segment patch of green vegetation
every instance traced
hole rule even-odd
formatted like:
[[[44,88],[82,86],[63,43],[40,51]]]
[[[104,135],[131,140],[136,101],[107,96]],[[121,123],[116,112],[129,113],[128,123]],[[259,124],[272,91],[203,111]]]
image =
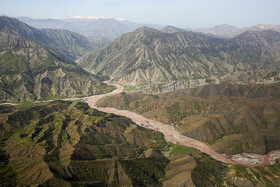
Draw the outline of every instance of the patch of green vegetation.
[[[278,75],[278,72],[276,71],[272,71],[274,72],[268,73],[265,77],[264,75],[264,79],[272,79],[270,78],[274,77]]]
[[[53,95],[49,95],[49,96],[45,98],[48,100],[56,100],[69,98],[67,96]]]
[[[139,87],[149,85],[149,83],[143,83],[136,85],[139,86]]]
[[[195,103],[194,105],[194,109],[197,111],[200,111],[201,107],[199,104]]]
[[[236,145],[234,147],[234,151],[235,153],[239,153],[243,151],[243,145],[241,144]]]
[[[49,154],[45,155],[44,156],[44,161],[48,163],[48,164],[52,163],[53,164],[59,164],[59,158],[56,156]]]
[[[182,119],[186,116],[186,112],[183,110],[181,110],[181,107],[179,103],[177,102],[173,103],[170,107],[166,107],[169,111],[169,112],[172,116],[173,118],[174,116],[175,121],[180,121]]]
[[[26,101],[24,102],[17,105],[17,106],[21,108],[27,108],[33,105],[34,103],[30,101]]]
[[[275,97],[273,98],[280,99],[280,95],[276,96],[272,96]]]
[[[209,84],[214,83],[215,83],[215,80],[213,79],[205,79],[205,82]]]
[[[226,165],[211,158],[208,155],[204,154],[198,154],[200,155],[194,157],[195,160],[197,164],[196,167],[192,170],[191,175],[193,181],[196,186],[222,186],[224,182],[225,172],[226,168],[227,169]]]
[[[78,110],[80,110],[84,112],[86,112],[89,108],[88,104],[84,102],[77,102],[75,106]]]
[[[207,142],[208,146],[209,144],[210,146],[215,144],[216,143],[218,142],[216,141],[211,141]]]
[[[32,137],[25,137],[24,139],[23,137],[22,144],[25,146],[33,145],[34,143],[31,138]]]
[[[235,172],[236,176],[237,177],[249,180],[255,184],[257,186],[276,186],[273,184],[274,180],[270,180],[275,177],[270,171],[269,173],[269,168],[267,167],[259,167],[261,166],[253,167],[247,167],[240,165],[236,165],[232,166],[232,168]],[[275,173],[277,173],[277,167],[273,166],[270,168],[276,169],[276,170],[273,171],[276,171]]]
[[[164,171],[165,167],[169,164],[169,160],[165,158],[142,158],[142,159],[122,160],[121,163],[125,171],[133,183],[133,186],[139,186],[156,185],[160,185],[159,180],[159,179],[163,178],[165,174]]]
[[[61,130],[61,128],[63,124],[64,120],[66,120],[66,119],[65,115],[64,115],[60,113],[56,113],[55,115],[55,119],[54,120],[49,126],[53,126],[54,124],[55,129],[53,130],[53,134],[59,134],[59,133]]]
[[[180,104],[177,102],[176,102],[170,107],[176,111],[180,111]]]
[[[165,60],[161,60],[163,61],[161,62],[163,67],[164,67],[164,68],[169,74],[170,76],[171,74],[172,78],[176,80],[176,76],[172,73],[170,65],[170,62]]]
[[[233,126],[235,133],[239,133],[240,132],[239,125],[235,124],[237,125],[234,125],[234,128]]]
[[[6,62],[6,67],[11,71],[28,71],[27,58],[23,56],[14,54],[10,51],[6,52],[7,53],[2,54],[0,58],[2,62]]]
[[[106,87],[102,89],[105,93],[109,93],[118,88],[112,85],[109,85],[107,86]]]
[[[272,172],[275,173],[280,172],[280,161],[278,160],[275,165],[268,165],[264,167],[266,168]]]
[[[264,133],[267,134],[279,134],[279,132],[277,131],[269,131],[265,130]]]
[[[155,142],[153,146],[153,147],[163,150],[167,145],[167,143],[164,138],[163,134],[162,134],[158,132],[150,132],[152,133],[148,134],[148,137],[154,140]]]
[[[188,154],[199,153],[200,151],[194,148],[189,147],[180,145],[176,145],[170,142],[169,141],[168,145],[171,149],[172,147],[171,155],[186,154]]]
[[[72,97],[82,98],[87,96],[89,95],[83,94],[77,94]],[[62,96],[67,98],[64,99],[66,99],[70,97]]]
[[[268,118],[264,117],[262,119],[262,124],[265,126],[263,127],[267,127],[269,123]]]
[[[132,91],[136,89],[136,86],[130,85],[122,85],[125,91],[129,92]]]
[[[245,166],[239,165],[234,165],[233,167],[235,171],[237,176],[239,176],[239,177],[244,175],[245,172],[246,174],[246,171],[244,167]]]
[[[13,170],[12,168],[9,164],[9,159],[11,157],[7,154],[6,153],[3,149],[5,145],[2,143],[0,143],[0,182],[1,186],[16,186],[16,174]]]

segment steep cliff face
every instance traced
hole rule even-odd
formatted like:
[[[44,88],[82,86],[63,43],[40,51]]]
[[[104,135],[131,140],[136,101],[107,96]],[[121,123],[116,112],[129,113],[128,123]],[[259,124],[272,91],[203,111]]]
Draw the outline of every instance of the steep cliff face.
[[[133,32],[125,34],[116,40],[111,44],[98,52],[88,54],[81,59],[80,65],[101,75],[106,75],[112,78],[112,80],[124,84],[139,85],[147,83],[152,84],[164,83],[171,81],[194,80],[205,79],[220,80],[223,75],[251,70],[270,69],[274,69],[279,67],[280,33],[275,31],[247,32],[240,35],[232,39],[223,39],[198,33],[188,32],[181,32],[169,34],[145,27],[143,27]]]
[[[165,123],[174,125],[182,134],[204,142],[209,142],[218,152],[225,153],[253,152],[263,154],[275,149],[279,149],[279,130],[280,114],[278,109],[280,108],[279,97],[279,84],[269,85],[259,85],[241,86],[228,84],[224,84],[218,85],[211,85],[188,90],[179,90],[156,95],[142,94],[137,92],[129,94],[123,94],[116,96],[101,99],[98,104],[104,107],[110,106],[114,108],[130,110],[143,115],[151,119],[155,119]]]

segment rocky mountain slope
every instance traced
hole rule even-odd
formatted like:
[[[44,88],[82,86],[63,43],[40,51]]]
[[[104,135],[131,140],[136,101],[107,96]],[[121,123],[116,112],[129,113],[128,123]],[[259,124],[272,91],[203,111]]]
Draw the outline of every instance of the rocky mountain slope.
[[[86,55],[79,61],[80,65],[100,75],[106,75],[118,83],[134,85],[164,83],[172,81],[193,81],[197,80],[219,82],[222,76],[236,72],[244,72],[250,70],[258,70],[263,69],[270,70],[279,68],[280,48],[280,33],[275,31],[247,32],[243,33],[232,39],[223,39],[212,36],[191,32],[182,32],[169,34],[145,27],[143,27],[133,32],[125,34],[121,37],[105,48],[95,53],[90,53]]]
[[[143,94],[135,92],[130,94],[123,94],[101,99],[98,104],[100,107],[110,107],[129,110],[143,115],[148,118],[157,120],[167,124],[172,124],[183,134],[198,140],[210,143],[217,152],[232,154],[243,152],[247,152],[263,154],[267,153],[272,150],[280,149],[279,129],[280,117],[279,84],[242,86],[227,84],[225,83],[220,85],[212,85],[186,90],[181,90],[155,95]]]
[[[94,36],[90,37],[87,37],[87,38],[91,45],[91,52],[93,51],[97,51],[97,50],[102,48],[111,43],[109,39],[108,41],[108,39],[101,36]]]
[[[42,42],[45,38],[41,38],[41,30],[34,30],[28,26],[16,20],[4,17],[1,17],[7,22],[0,22],[1,26],[0,39],[0,102],[18,102],[49,99],[66,97],[90,95],[98,93],[103,93],[108,87],[97,78],[78,66],[73,61],[57,52],[52,48],[46,47]],[[52,30],[49,34],[54,34]],[[55,35],[51,36],[55,38]]]
[[[103,43],[96,44],[94,39],[89,40],[82,35],[65,30],[53,29],[37,29],[30,26],[14,18],[11,18],[3,16],[0,19],[0,32],[4,32],[20,36],[28,40],[33,41],[40,44],[52,49],[68,57],[73,60],[75,60],[83,55],[87,52],[104,46],[107,42],[103,45],[99,45]]]
[[[139,127],[127,118],[101,112],[89,108],[85,102],[55,101],[48,103],[35,105],[25,109],[14,106],[0,105],[0,138],[0,182],[1,186],[31,185],[50,186],[58,185],[65,186],[91,185],[96,186],[182,186],[215,186],[222,185],[239,186],[243,184],[250,186],[258,185],[263,186],[271,186],[279,184],[280,166],[278,162],[275,166],[253,167],[248,167],[221,163],[191,148],[175,145],[165,142],[163,135],[157,132]]]
[[[241,71],[237,71],[233,73],[229,73],[223,76],[219,77],[204,78],[187,80],[174,80],[169,82],[163,83],[159,83],[140,85],[137,87],[132,87],[134,91],[139,91],[145,93],[149,93],[156,94],[170,91],[175,90],[190,88],[195,88],[199,86],[208,85],[219,84],[225,82],[233,84],[245,85],[256,84],[269,84],[276,83],[280,81],[280,71],[276,69],[277,70],[259,70]]]

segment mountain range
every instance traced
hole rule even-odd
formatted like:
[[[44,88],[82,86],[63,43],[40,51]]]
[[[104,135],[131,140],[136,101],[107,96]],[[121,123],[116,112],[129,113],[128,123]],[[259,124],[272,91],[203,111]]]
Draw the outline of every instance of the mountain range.
[[[3,75],[1,79],[3,89],[1,94],[4,102],[16,97],[18,101],[33,100],[62,95],[67,96],[89,93],[93,94],[93,90],[89,91],[89,87],[99,81],[95,75],[94,82],[88,80],[88,73],[79,66],[99,76],[105,77],[122,84],[127,85],[142,86],[136,90],[147,92],[159,92],[177,89],[189,88],[213,83],[217,84],[223,81],[240,84],[257,83],[272,83],[280,80],[279,65],[279,51],[280,45],[279,40],[280,36],[279,32],[273,30],[247,31],[240,34],[233,38],[221,38],[216,36],[184,30],[170,26],[165,27],[161,31],[146,27],[142,27],[132,32],[124,34],[110,44],[104,37],[87,37],[67,30],[51,29],[36,29],[16,19],[1,16],[0,28],[2,41],[1,54]],[[50,66],[59,66],[57,62],[63,62],[61,66],[72,72],[82,72],[83,76],[80,83],[85,86],[77,92],[63,90],[67,87],[73,89],[74,85],[64,83],[58,90],[49,86],[62,84],[57,78],[46,80],[42,81],[46,74],[41,75],[42,69],[39,74],[43,77],[38,77],[38,67],[44,67],[48,70]],[[17,77],[18,73],[24,73],[24,78]],[[23,65],[15,66],[18,61]],[[35,53],[39,48],[41,53]],[[11,73],[6,73],[8,68]],[[78,65],[73,62],[77,61]]]
[[[0,72],[1,76],[0,81],[0,98],[1,102],[18,102],[49,99],[56,97],[64,97],[88,94],[102,93],[106,86],[99,78],[89,73],[77,65],[73,60],[80,56],[91,49],[91,43],[83,36],[69,31],[59,30],[51,30],[49,29],[41,30],[33,28],[15,19],[6,17],[0,17]]]
[[[277,26],[261,26],[238,33],[241,29],[227,25],[219,26],[206,33],[181,29],[171,26],[165,27],[154,25],[155,29],[121,19],[107,18],[87,18],[79,17],[68,19],[56,18],[40,19],[19,18],[39,28],[35,28],[17,19],[3,16],[0,19],[0,104],[0,124],[0,186],[171,186],[280,186],[280,166],[279,157],[279,150],[273,153],[269,151],[280,149],[280,69],[280,34],[277,30]],[[224,162],[211,154],[216,151],[223,158],[245,159],[245,163],[263,163],[255,166],[240,165],[235,162]],[[99,111],[89,107],[111,107],[108,111],[122,110],[126,117]],[[126,92],[121,92],[121,85],[113,94],[95,95],[112,91],[116,87],[105,85],[105,80],[121,84]],[[209,150],[208,155],[192,147],[196,143]],[[93,97],[84,99],[89,103],[83,102],[81,98],[90,95],[99,100],[95,105]],[[59,100],[68,97],[71,101]],[[189,142],[188,137],[196,139]],[[175,137],[168,142],[168,137]],[[143,121],[143,117],[150,118]],[[275,165],[261,165],[269,163]],[[266,157],[260,156],[269,153]]]
[[[75,60],[83,55],[87,52],[99,48],[97,47],[102,47],[107,44],[105,40],[100,37],[95,39],[95,38],[88,39],[83,35],[66,30],[58,29],[38,29],[30,26],[14,18],[5,17],[3,16],[0,23],[1,24],[0,29],[1,32],[8,32],[12,34],[19,35],[30,41],[35,41],[40,44],[49,47],[66,56],[73,60]],[[104,45],[99,45],[100,41],[105,41]]]
[[[36,19],[25,17],[18,17],[18,19],[34,27],[39,28],[63,29],[66,29],[75,32],[79,33],[87,37],[98,36],[105,37],[106,39],[113,40],[125,33],[130,32],[136,29],[145,25],[153,28],[160,29],[164,27],[164,26],[159,25],[134,23],[134,22],[119,18],[94,17],[84,17],[78,16],[71,18],[50,18]]]
[[[221,24],[223,25],[217,25],[211,28],[201,29],[194,29],[193,31],[204,33],[212,34],[217,36],[231,38],[236,36],[244,32],[251,31],[257,31],[270,30],[274,30],[280,32],[280,25],[269,25],[261,24],[255,25],[251,27],[242,28],[238,28],[238,27],[226,24]]]
[[[256,31],[248,31],[230,39],[217,37],[191,31],[183,32],[179,30],[170,34],[146,27],[143,27],[132,32],[123,35],[104,48],[96,52],[88,53],[78,61],[79,65],[100,75],[108,76],[112,80],[125,85],[162,84],[172,81],[187,81],[189,86],[193,81],[212,82],[220,82],[229,75],[235,76],[235,73],[239,72],[243,73],[248,71],[263,70],[267,71],[276,70],[273,77],[278,80],[279,72],[278,72],[280,56],[279,50],[280,48],[280,33],[272,30]],[[242,81],[242,75],[235,83]]]
[[[280,31],[280,26],[278,25],[260,24],[249,27],[240,28],[238,27],[226,24],[217,25],[210,28],[193,29],[189,28],[181,29],[183,28],[177,28],[173,26],[167,26],[152,24],[143,24],[137,23],[120,18],[104,17],[87,17],[77,16],[70,18],[45,18],[37,19],[26,17],[16,17],[20,20],[35,28],[39,28],[64,29],[79,33],[86,36],[101,36],[106,38],[110,40],[113,40],[125,33],[130,32],[141,27],[145,26],[159,30],[169,33],[174,31],[174,29],[181,32],[185,31],[189,31],[205,33],[223,37],[231,38],[236,36],[244,32],[249,31],[254,31],[271,30]]]

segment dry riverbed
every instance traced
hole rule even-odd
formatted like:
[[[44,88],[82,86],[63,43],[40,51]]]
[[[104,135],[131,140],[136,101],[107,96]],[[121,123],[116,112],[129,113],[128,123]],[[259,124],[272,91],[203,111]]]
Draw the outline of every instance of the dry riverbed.
[[[280,150],[272,151],[266,155],[262,155],[245,153],[233,155],[220,154],[211,149],[209,146],[204,143],[194,139],[184,136],[177,132],[173,126],[164,124],[160,122],[153,120],[145,118],[145,117],[133,112],[125,110],[120,110],[113,108],[105,108],[99,107],[95,104],[99,101],[98,100],[104,97],[108,97],[123,92],[123,87],[119,85],[115,84],[113,85],[117,87],[117,89],[110,93],[102,94],[84,98],[84,100],[88,103],[90,107],[106,113],[111,113],[129,118],[135,123],[140,126],[146,128],[158,131],[164,134],[166,141],[176,144],[196,148],[202,152],[207,154],[215,159],[226,163],[235,164],[239,164],[249,166],[272,165],[276,163],[276,160],[280,158]]]

